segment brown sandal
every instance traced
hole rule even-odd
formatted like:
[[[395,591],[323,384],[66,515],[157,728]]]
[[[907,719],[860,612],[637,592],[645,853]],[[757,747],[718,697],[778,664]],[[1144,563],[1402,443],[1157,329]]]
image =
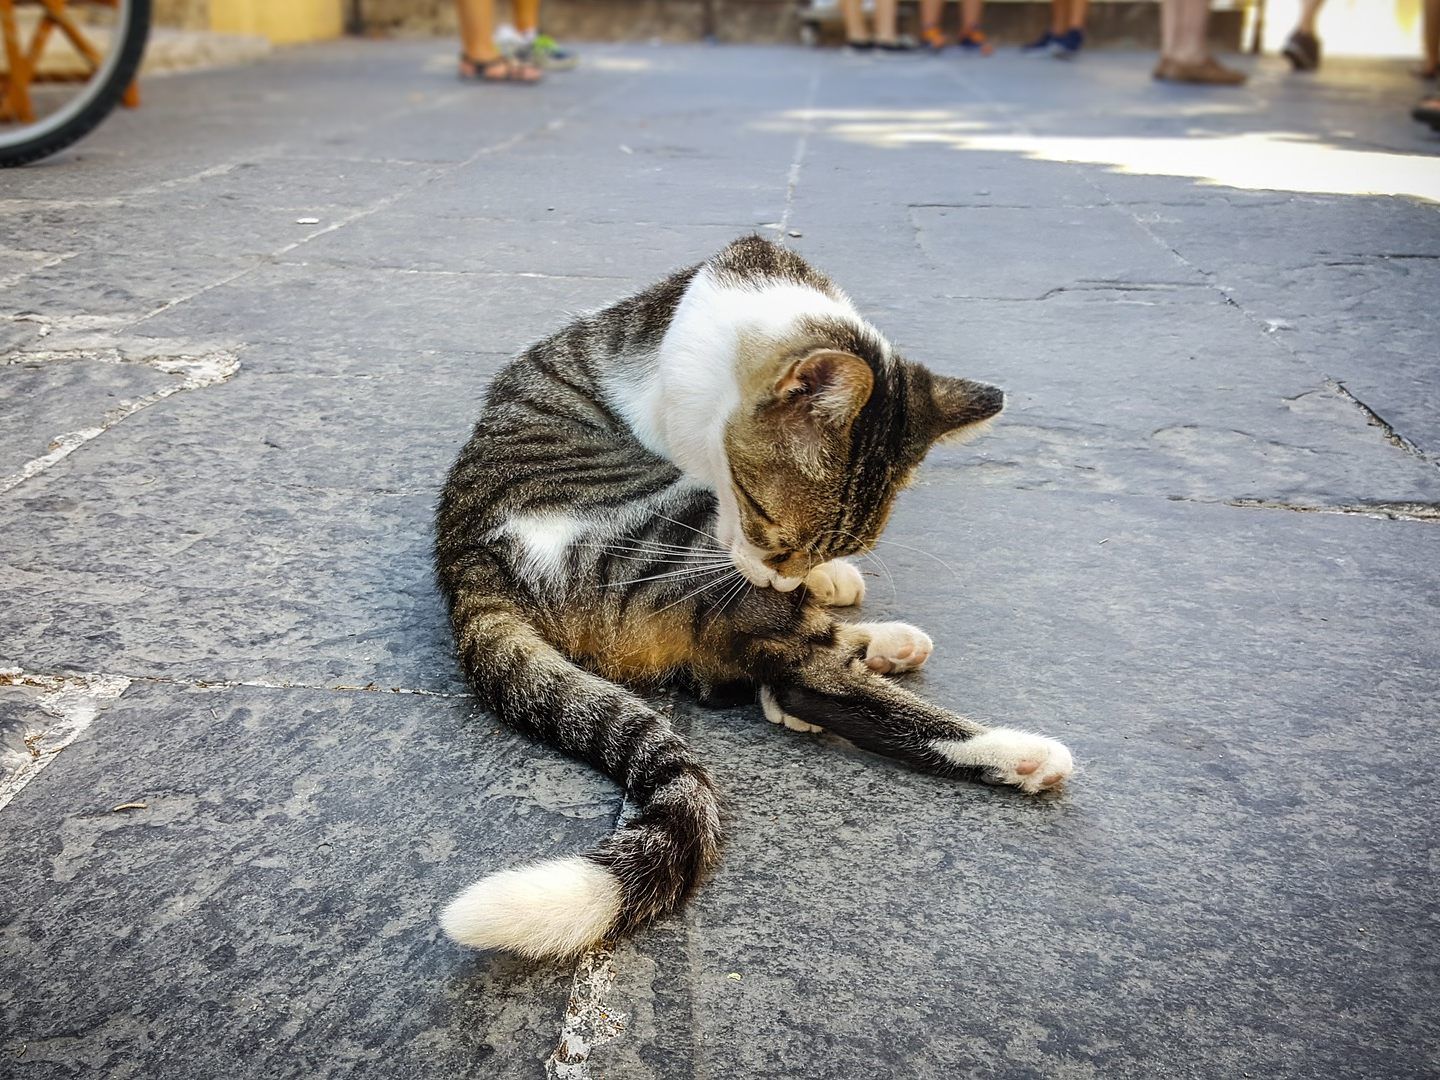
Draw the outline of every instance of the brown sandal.
[[[486,60],[473,59],[461,53],[458,77],[463,81],[490,82],[494,83],[509,82],[528,84],[536,83],[543,78],[542,69],[502,54]]]

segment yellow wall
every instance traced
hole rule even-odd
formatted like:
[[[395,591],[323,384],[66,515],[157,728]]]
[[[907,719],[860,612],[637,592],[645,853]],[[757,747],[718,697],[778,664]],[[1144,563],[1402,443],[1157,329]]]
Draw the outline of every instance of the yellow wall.
[[[210,0],[210,28],[217,31],[263,35],[275,43],[288,43],[338,37],[343,31],[342,0]]]

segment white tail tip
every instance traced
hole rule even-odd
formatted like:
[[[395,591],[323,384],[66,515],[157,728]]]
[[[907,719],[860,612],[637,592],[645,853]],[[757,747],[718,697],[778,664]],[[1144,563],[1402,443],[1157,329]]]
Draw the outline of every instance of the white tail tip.
[[[439,920],[445,933],[456,942],[477,948],[500,948],[535,958],[575,955],[602,938],[616,921],[621,911],[622,892],[618,878],[588,859],[575,857],[542,863],[489,875],[460,893],[443,911]]]

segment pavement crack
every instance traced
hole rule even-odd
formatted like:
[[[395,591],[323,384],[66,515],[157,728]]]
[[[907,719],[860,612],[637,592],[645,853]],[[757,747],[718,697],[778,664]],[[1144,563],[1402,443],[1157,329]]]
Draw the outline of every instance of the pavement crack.
[[[1358,397],[1341,382],[1335,379],[1327,379],[1326,384],[1339,395],[1365,414],[1370,425],[1380,428],[1388,442],[1427,463],[1433,463],[1432,459],[1416,445],[1402,435],[1374,409]]]
[[[589,1057],[597,1047],[617,1037],[626,1030],[628,1017],[609,1010],[607,1003],[615,983],[614,950],[607,943],[603,943],[583,953],[577,963],[564,1015],[559,1042],[545,1062],[545,1075],[550,1080],[590,1080]]]
[[[128,417],[176,393],[203,388],[227,381],[239,370],[239,361],[232,352],[218,351],[197,355],[155,355],[131,356],[112,350],[41,351],[16,354],[4,364],[37,364],[82,360],[119,364],[129,363],[146,365],[176,377],[175,381],[139,398],[123,402],[105,415],[97,425],[59,434],[52,440],[48,452],[27,462],[16,472],[0,478],[0,495],[8,492],[51,467]]]
[[[817,63],[812,71],[808,85],[804,110],[805,120],[798,135],[794,154],[787,173],[785,201],[778,227],[778,240],[784,245],[788,236],[794,201],[810,138],[815,126],[815,111],[814,106],[818,96],[821,68]]]
[[[1418,502],[1395,502],[1383,501],[1328,505],[1297,504],[1279,500],[1255,498],[1238,498],[1226,501],[1228,505],[1243,508],[1277,509],[1301,513],[1355,515],[1381,519],[1428,522],[1440,522],[1440,503]]]
[[[127,677],[108,674],[66,674],[46,675],[26,672],[19,668],[2,668],[0,672],[0,686],[19,687],[38,691],[33,702],[52,722],[42,728],[29,724],[15,732],[19,739],[9,738],[12,732],[0,727],[0,736],[7,736],[0,744],[0,809],[4,808],[16,795],[92,724],[104,706],[119,697],[132,683]]]

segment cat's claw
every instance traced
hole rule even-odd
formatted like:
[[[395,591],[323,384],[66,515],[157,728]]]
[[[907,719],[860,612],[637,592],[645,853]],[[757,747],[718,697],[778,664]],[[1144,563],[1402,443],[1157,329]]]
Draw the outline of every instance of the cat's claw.
[[[1075,769],[1071,752],[1057,740],[1008,728],[993,728],[967,740],[936,740],[931,744],[934,749],[956,765],[980,768],[987,782],[1012,786],[1031,794],[1060,788]]]
[[[846,607],[860,604],[865,599],[866,589],[864,578],[854,565],[844,560],[838,559],[814,567],[805,578],[806,589],[822,604],[829,606]]]
[[[783,711],[768,687],[762,687],[759,694],[759,698],[765,717],[772,723],[781,724],[792,730],[808,733],[822,732],[824,729],[820,726],[808,723]]]
[[[869,638],[864,660],[868,669],[884,674],[897,674],[921,668],[929,658],[934,648],[932,639],[917,627],[901,622],[859,624],[858,628],[868,633]]]

